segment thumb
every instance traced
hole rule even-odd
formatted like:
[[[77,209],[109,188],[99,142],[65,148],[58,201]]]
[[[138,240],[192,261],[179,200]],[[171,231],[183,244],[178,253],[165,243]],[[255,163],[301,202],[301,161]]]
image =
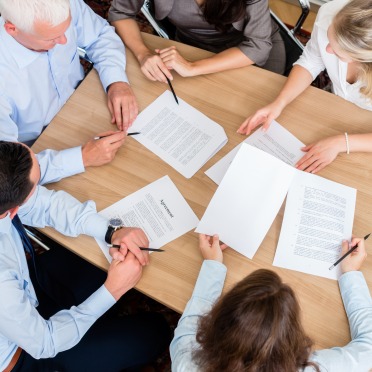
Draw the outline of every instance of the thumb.
[[[214,236],[213,234],[212,242],[212,246],[214,249],[218,248],[218,249],[220,248],[219,241],[219,237],[216,233]]]
[[[343,240],[342,243],[342,247],[341,252],[343,256],[349,249],[349,242],[347,240]]]
[[[271,115],[269,115],[263,123],[262,128],[265,132],[269,129],[270,126],[272,121],[273,121],[273,116]]]

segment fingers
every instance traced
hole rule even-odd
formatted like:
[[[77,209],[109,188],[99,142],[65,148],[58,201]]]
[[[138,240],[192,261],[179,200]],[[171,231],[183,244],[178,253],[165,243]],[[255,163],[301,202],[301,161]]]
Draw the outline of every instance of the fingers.
[[[270,125],[272,120],[269,120],[267,116],[259,113],[256,114],[247,118],[242,124],[239,128],[237,132],[241,134],[245,134],[247,135],[251,133],[251,131],[261,124],[265,125],[265,130],[267,130],[268,129]]]
[[[220,249],[220,246],[219,237],[216,233],[214,236],[213,234],[212,241],[212,247],[215,249]]]
[[[367,255],[365,248],[364,240],[360,238],[353,238],[351,242],[345,241],[342,242],[342,255],[346,254],[351,248],[356,247],[352,252],[341,261],[341,270],[343,273],[351,271],[355,271],[359,270],[362,265],[363,261],[366,259]]]
[[[124,261],[126,254],[125,254],[120,250],[119,250],[116,248],[110,248],[109,251],[110,256],[114,259],[112,260],[122,261],[120,262]]]
[[[124,228],[122,232],[119,230],[119,238],[112,241],[120,240],[120,244],[124,244],[127,249],[135,255],[139,262],[143,265],[147,265],[149,262],[149,256],[148,252],[140,250],[140,247],[148,247],[149,243],[148,239],[145,233],[141,229],[137,228]],[[120,235],[123,234],[123,236]]]
[[[117,82],[110,85],[108,92],[108,107],[111,114],[111,121],[114,125],[115,122],[120,131],[126,131],[136,118],[138,114],[138,105],[135,97],[128,83],[121,82]]]
[[[313,173],[313,174],[318,172],[329,164],[332,161],[325,157],[320,152],[319,154],[314,151],[316,151],[312,144],[300,149],[303,151],[308,151],[296,164],[295,166],[297,169],[305,171],[309,173]]]
[[[167,82],[166,77],[171,80],[174,80],[172,75],[162,60],[159,55],[152,55],[144,58],[141,63],[141,69],[144,74],[148,78],[153,81],[158,81],[166,83]]]
[[[341,251],[341,255],[344,255],[350,248],[350,244],[347,240],[343,240],[342,243]]]
[[[202,248],[206,248],[210,247],[210,236],[209,236],[205,234],[199,234],[199,247]]]

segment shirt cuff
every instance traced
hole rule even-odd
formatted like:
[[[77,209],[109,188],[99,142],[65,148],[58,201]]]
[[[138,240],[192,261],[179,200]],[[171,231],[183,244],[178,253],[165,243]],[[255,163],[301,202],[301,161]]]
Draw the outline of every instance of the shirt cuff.
[[[107,289],[104,285],[103,285],[89,297],[81,304],[78,307],[88,308],[90,313],[98,318],[102,315],[116,303],[115,299]]]
[[[82,146],[78,146],[78,147],[71,148],[59,151],[62,157],[62,166],[66,173],[66,177],[81,173],[85,171],[82,154]]]
[[[121,82],[128,83],[129,85],[129,81],[125,72],[123,68],[122,71],[116,70],[118,71],[104,71],[100,72],[100,77],[103,87],[107,93],[107,91],[110,85],[116,82]]]
[[[193,292],[193,297],[197,297],[202,298],[208,301],[213,302],[220,296],[223,288],[227,270],[226,266],[219,262],[214,260],[204,260]]]
[[[372,306],[372,301],[367,284],[363,275],[362,271],[351,271],[343,274],[339,279],[339,283],[341,294],[348,317],[355,311],[364,308]]]
[[[95,213],[88,217],[88,218],[85,224],[84,225],[84,229],[83,233],[89,236],[93,237],[102,241],[105,241],[105,236],[109,224],[108,220],[104,217],[96,213]]]

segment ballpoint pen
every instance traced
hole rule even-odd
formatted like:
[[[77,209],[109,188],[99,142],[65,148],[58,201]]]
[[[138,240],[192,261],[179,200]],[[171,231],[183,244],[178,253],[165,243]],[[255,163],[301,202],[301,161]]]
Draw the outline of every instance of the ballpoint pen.
[[[112,134],[104,136],[98,136],[94,137],[94,140],[98,140],[103,138],[111,136]],[[142,132],[130,132],[132,133],[127,133],[127,136],[132,136],[140,134]]]
[[[150,248],[138,247],[141,248],[139,249],[143,251],[158,252],[162,252],[166,251],[162,249]],[[116,248],[120,249],[121,246],[117,244],[108,244],[107,246],[110,248]]]
[[[355,246],[351,248],[341,257],[331,266],[330,265],[329,270],[331,270],[336,266],[344,259],[356,249],[358,248],[358,244],[355,245]],[[370,235],[371,234],[369,234],[364,237],[364,240],[367,240]]]
[[[170,79],[165,75],[167,81],[172,93],[177,104],[179,104],[178,100],[172,85]]]

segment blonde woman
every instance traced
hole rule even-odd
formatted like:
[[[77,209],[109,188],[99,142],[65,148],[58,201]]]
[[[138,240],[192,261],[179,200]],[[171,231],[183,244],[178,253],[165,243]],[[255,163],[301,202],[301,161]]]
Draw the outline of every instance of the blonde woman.
[[[284,108],[306,89],[321,71],[326,68],[333,85],[333,93],[355,104],[364,109],[372,110],[372,0],[334,0],[322,6],[319,11],[311,38],[299,60],[295,64],[284,87],[275,100],[246,119],[237,131],[242,134],[249,134],[253,129],[262,124],[264,129],[268,128],[271,122],[279,116]],[[302,149],[306,154],[295,164],[298,169],[313,173],[317,172],[329,164],[342,152],[372,152],[372,134],[358,134],[348,135],[343,133],[339,135],[326,138],[307,146]]]

